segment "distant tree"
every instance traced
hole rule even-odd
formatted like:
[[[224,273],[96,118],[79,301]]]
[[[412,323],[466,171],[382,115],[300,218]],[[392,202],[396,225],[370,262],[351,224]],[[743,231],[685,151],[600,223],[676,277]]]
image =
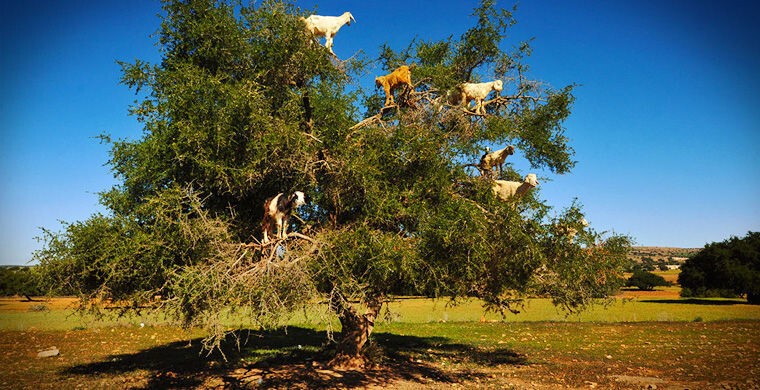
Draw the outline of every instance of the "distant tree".
[[[663,277],[644,270],[635,270],[633,275],[629,277],[626,283],[626,287],[636,287],[641,290],[652,290],[656,287],[661,286],[667,286],[671,285]]]
[[[42,295],[42,290],[40,287],[31,267],[17,267],[0,267],[0,295],[10,296],[17,295],[26,297],[28,300],[32,300],[32,296]]]
[[[746,296],[749,303],[760,304],[760,232],[750,232],[743,238],[732,237],[722,242],[708,244],[698,253],[685,261],[681,267],[678,282],[690,296],[710,296],[722,291],[726,291],[741,296]]]
[[[635,263],[628,266],[627,271],[630,272],[641,271],[645,271],[650,272],[655,270],[656,268],[655,266],[651,264]]]
[[[669,269],[667,265],[665,264],[659,264],[658,267],[659,270],[662,271],[667,271]]]
[[[138,305],[158,294],[165,298],[162,308],[188,325],[204,326],[210,332],[209,347],[217,346],[227,331],[220,317],[231,310],[240,311],[261,327],[279,326],[292,311],[324,301],[342,325],[334,363],[358,361],[380,311],[395,291],[419,291],[431,297],[477,297],[499,313],[519,309],[522,297],[544,293],[565,310],[578,311],[623,284],[621,268],[630,247],[629,238],[614,235],[605,239],[588,227],[571,239],[554,233],[556,224],[579,225],[583,215],[576,204],[555,215],[536,192],[504,203],[493,196],[491,181],[465,169],[466,162],[477,162],[486,146],[513,144],[534,168],[564,175],[576,164],[561,123],[570,115],[573,86],[556,89],[531,79],[524,61],[532,49],[522,42],[507,53],[500,49],[514,20],[511,11],[496,8],[492,0],[484,0],[474,9],[475,25],[456,38],[430,42],[416,41],[399,53],[384,45],[380,58],[385,72],[414,62],[413,77],[417,89],[395,107],[382,108],[382,96],[353,89],[369,61],[360,54],[347,61],[337,60],[307,34],[299,17],[307,14],[288,3],[265,1],[258,6],[213,0],[166,1],[159,37],[163,57],[159,64],[123,63],[123,83],[134,89],[142,99],[130,110],[144,126],[142,139],[112,141],[110,164],[120,184],[100,196],[109,213],[66,225],[62,233],[46,232],[46,246],[36,254],[50,286],[72,286],[84,300],[103,298]],[[312,201],[296,213],[290,238],[263,245],[259,242],[264,198],[296,189],[308,193]],[[504,95],[486,104],[486,115],[477,115],[449,102],[461,82],[504,79]],[[525,173],[506,167],[502,178],[520,179]],[[367,110],[363,120],[356,107],[363,102]]]

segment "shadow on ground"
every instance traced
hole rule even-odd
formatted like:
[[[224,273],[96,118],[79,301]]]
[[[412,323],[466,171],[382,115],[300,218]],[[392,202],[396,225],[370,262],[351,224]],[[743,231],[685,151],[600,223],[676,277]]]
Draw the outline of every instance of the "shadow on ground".
[[[655,303],[672,304],[683,304],[706,305],[722,306],[742,304],[747,304],[746,300],[735,299],[729,300],[722,299],[720,300],[707,299],[691,298],[686,299],[663,299],[641,300],[639,302]]]
[[[325,364],[330,358],[330,347],[324,345],[328,334],[305,328],[290,327],[286,330],[264,331],[243,330],[230,335],[220,348],[227,360],[217,350],[208,357],[201,349],[201,339],[166,344],[135,353],[108,356],[103,361],[69,367],[60,373],[69,376],[127,376],[139,372],[149,372],[146,385],[139,388],[153,389],[206,387],[249,388],[261,386],[271,388],[315,388],[387,386],[399,380],[420,383],[455,383],[474,379],[484,375],[466,370],[443,370],[430,362],[471,363],[482,365],[494,365],[498,364],[521,365],[527,364],[525,356],[504,348],[487,349],[451,342],[447,338],[406,336],[380,332],[373,336],[374,343],[370,350],[373,367],[361,371],[328,369]]]

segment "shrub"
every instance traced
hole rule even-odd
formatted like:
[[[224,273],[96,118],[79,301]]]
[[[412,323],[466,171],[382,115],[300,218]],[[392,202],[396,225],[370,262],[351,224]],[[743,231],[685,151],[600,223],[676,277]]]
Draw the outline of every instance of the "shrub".
[[[750,232],[743,238],[733,237],[722,242],[707,244],[704,249],[688,260],[682,266],[678,281],[683,288],[681,296],[716,296],[727,297],[746,296],[749,303],[758,304],[758,294],[760,294],[760,232]]]
[[[48,306],[44,304],[37,304],[30,306],[28,309],[29,312],[45,312],[50,310]]]
[[[7,296],[17,295],[28,297],[38,295],[42,293],[32,268],[20,266],[13,266],[11,267],[4,267],[0,268],[0,295]]]
[[[628,280],[626,284],[627,288],[633,286],[641,290],[652,290],[658,286],[668,286],[671,284],[662,277],[654,274],[650,272],[646,271],[636,270],[633,274]]]

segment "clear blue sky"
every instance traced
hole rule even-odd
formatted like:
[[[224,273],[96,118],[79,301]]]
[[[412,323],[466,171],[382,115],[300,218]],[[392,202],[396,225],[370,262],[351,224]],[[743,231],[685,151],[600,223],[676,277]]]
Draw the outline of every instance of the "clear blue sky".
[[[536,171],[549,179],[542,182],[540,195],[560,210],[578,196],[593,228],[632,235],[639,245],[695,247],[760,228],[760,13],[755,1],[573,1],[523,0],[516,14],[518,24],[511,32],[511,44],[533,37],[532,76],[556,87],[578,82],[574,111],[565,126],[579,162],[573,173],[562,176]],[[160,58],[153,34],[159,26],[160,3],[152,1],[49,1],[32,0],[21,2],[4,2],[0,8],[0,92],[0,264],[23,264],[29,260],[42,227],[59,230],[59,220],[78,221],[101,209],[96,194],[116,183],[106,163],[109,149],[92,137],[105,132],[117,137],[139,138],[142,127],[126,113],[135,96],[118,82],[121,74],[115,61],[141,59],[156,63]],[[301,1],[297,5],[330,16],[350,10],[358,22],[339,31],[334,50],[343,59],[361,50],[373,58],[384,41],[399,50],[415,36],[427,40],[459,35],[474,23],[470,15],[475,1],[418,2],[387,0],[380,2],[328,1]],[[514,167],[527,174],[529,166],[518,156],[513,156]],[[361,82],[368,89],[372,87],[370,76]],[[512,2],[503,1],[498,4],[511,8]],[[381,19],[374,15],[392,15]]]

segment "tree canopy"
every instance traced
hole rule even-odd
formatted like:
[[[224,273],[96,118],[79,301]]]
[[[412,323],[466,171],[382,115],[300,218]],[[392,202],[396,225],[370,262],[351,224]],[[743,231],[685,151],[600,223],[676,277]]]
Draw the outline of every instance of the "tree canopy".
[[[139,98],[129,111],[145,126],[142,137],[111,141],[110,165],[120,184],[100,195],[109,213],[66,225],[64,232],[46,232],[46,246],[36,254],[49,287],[73,288],[86,301],[109,299],[138,306],[160,295],[162,309],[189,325],[209,328],[211,347],[225,335],[219,319],[230,310],[246,314],[259,326],[277,326],[293,311],[324,299],[343,326],[337,355],[358,356],[382,305],[398,291],[414,291],[432,297],[478,297],[493,311],[518,310],[525,295],[545,295],[567,310],[579,310],[620,287],[629,238],[615,235],[608,237],[579,225],[584,216],[577,202],[556,213],[536,192],[503,202],[492,194],[492,180],[466,167],[479,159],[486,146],[512,144],[536,168],[563,175],[574,167],[574,152],[561,124],[570,114],[574,85],[556,89],[529,77],[530,44],[521,41],[505,52],[507,33],[515,21],[513,13],[484,0],[474,10],[477,22],[458,37],[437,41],[415,40],[399,51],[382,44],[379,59],[385,72],[404,64],[412,65],[413,90],[394,107],[382,107],[383,97],[355,85],[373,63],[361,53],[344,62],[333,57],[306,32],[300,17],[309,13],[288,2],[264,1],[257,6],[208,0],[166,1],[158,38],[162,55],[161,63],[122,62],[122,83],[134,90]],[[292,229],[299,234],[265,245],[260,243],[264,198],[297,190],[307,193],[312,201],[298,210]],[[504,80],[504,91],[486,105],[486,115],[478,115],[449,100],[462,82]],[[521,180],[524,175],[507,164],[501,178]],[[580,226],[571,237],[557,226]]]
[[[744,238],[732,237],[724,241],[709,244],[682,265],[678,280],[686,296],[706,296],[728,292],[733,295],[745,295],[750,303],[760,304],[760,232],[748,232]]]
[[[633,271],[633,273],[628,279],[626,283],[626,287],[636,287],[641,290],[652,290],[656,287],[661,286],[669,286],[670,284],[661,276],[645,270],[638,269]]]
[[[21,266],[2,266],[0,269],[0,295],[5,296],[18,295],[23,296],[30,300],[32,296],[41,295],[42,290],[39,286],[32,268]]]

